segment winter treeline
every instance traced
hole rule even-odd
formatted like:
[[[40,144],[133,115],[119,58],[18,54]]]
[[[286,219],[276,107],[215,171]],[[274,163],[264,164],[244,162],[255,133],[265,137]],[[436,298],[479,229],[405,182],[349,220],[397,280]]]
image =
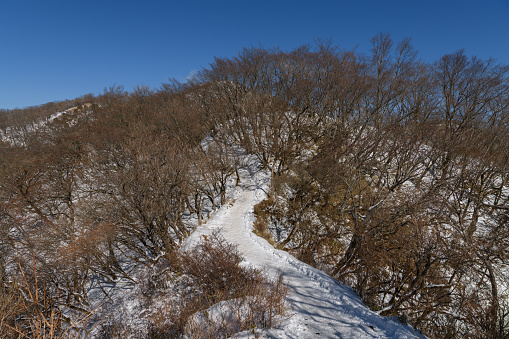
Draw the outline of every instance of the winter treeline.
[[[279,246],[292,252],[300,259],[325,270],[357,291],[366,304],[383,315],[399,316],[432,337],[500,337],[508,334],[507,265],[509,232],[508,218],[509,94],[509,68],[494,61],[468,57],[461,51],[446,55],[431,65],[420,61],[408,40],[395,44],[387,34],[373,38],[371,54],[366,56],[340,50],[326,43],[313,48],[305,46],[290,52],[251,48],[230,59],[216,59],[209,69],[199,73],[197,80],[208,91],[214,93],[204,105],[216,117],[222,117],[222,127],[250,153],[254,153],[273,173],[272,191],[268,199],[257,206],[257,229]]]
[[[11,143],[5,125],[0,153],[0,235],[2,297],[18,300],[43,293],[47,301],[9,313],[2,321],[27,321],[43,307],[47,318],[54,312],[65,319],[92,311],[86,293],[92,281],[110,282],[130,278],[133,265],[156,265],[162,259],[177,267],[180,243],[192,232],[191,217],[202,223],[213,210],[225,203],[228,183],[237,180],[246,154],[254,154],[263,166],[272,172],[272,186],[268,198],[256,207],[256,231],[299,258],[350,285],[373,310],[408,321],[431,337],[499,338],[509,335],[509,308],[507,274],[509,235],[509,166],[509,68],[490,60],[481,60],[458,51],[430,64],[421,61],[408,39],[395,44],[387,34],[374,37],[369,55],[340,50],[327,41],[286,52],[278,49],[248,48],[232,58],[217,59],[186,84],[171,82],[156,90],[140,87],[129,93],[115,86],[82,101],[81,114],[65,114],[38,129],[21,134],[22,142]],[[9,287],[15,280],[23,287],[19,291]]]

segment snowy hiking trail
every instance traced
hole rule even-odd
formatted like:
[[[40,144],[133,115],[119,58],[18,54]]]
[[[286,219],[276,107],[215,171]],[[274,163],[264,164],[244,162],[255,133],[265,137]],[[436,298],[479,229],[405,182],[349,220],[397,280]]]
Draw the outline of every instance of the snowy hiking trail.
[[[267,177],[257,180],[243,170],[241,182],[235,193],[233,203],[224,205],[207,223],[199,226],[186,243],[186,247],[198,241],[202,236],[219,230],[227,241],[237,245],[246,262],[274,277],[281,272],[285,282],[289,287],[288,301],[291,308],[289,312],[292,316],[282,324],[282,328],[269,330],[264,333],[270,338],[423,338],[410,328],[392,319],[380,316],[368,309],[351,289],[339,283],[323,272],[299,261],[287,253],[276,249],[264,239],[257,236],[251,231],[254,219],[253,211],[254,205],[264,199]],[[254,181],[266,183],[257,185]]]

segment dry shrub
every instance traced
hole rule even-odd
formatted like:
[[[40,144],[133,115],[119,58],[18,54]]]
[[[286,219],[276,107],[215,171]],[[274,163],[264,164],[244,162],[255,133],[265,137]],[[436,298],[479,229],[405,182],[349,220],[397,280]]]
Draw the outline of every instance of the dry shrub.
[[[279,249],[279,245],[278,241],[281,241],[280,237],[284,222],[283,223],[284,213],[282,208],[273,197],[275,196],[270,196],[254,206],[254,214],[256,218],[253,226],[255,234],[267,240],[272,245]]]
[[[179,259],[179,267],[189,286],[182,291],[179,302],[172,302],[160,303],[157,310],[152,313],[147,338],[175,338],[185,336],[189,338],[221,338],[230,336],[240,331],[251,330],[255,328],[275,328],[285,315],[287,287],[283,282],[282,278],[273,281],[264,277],[258,270],[240,265],[243,259],[236,246],[228,243],[219,234],[215,233],[209,237],[205,237],[191,250],[181,252]]]
[[[268,225],[266,221],[262,219],[258,218],[254,222],[253,226],[254,230],[253,232],[257,235],[267,240],[271,243],[273,243],[272,237],[271,234],[268,229]]]
[[[247,287],[244,291],[245,295],[241,297],[232,299],[226,299],[213,305],[206,309],[192,315],[186,325],[185,332],[188,338],[223,338],[232,336],[236,333],[248,330],[253,330],[261,328],[272,328],[277,327],[285,313],[285,298],[287,294],[287,287],[281,278],[275,281],[268,281],[262,284],[256,282]]]
[[[17,336],[17,325],[16,321],[17,315],[21,314],[25,307],[21,295],[17,292],[20,292],[10,284],[0,286],[0,338],[13,338]]]
[[[1,338],[26,338],[49,339],[78,338],[86,336],[84,329],[93,312],[79,311],[68,305],[58,305],[59,297],[51,293],[44,282],[38,276],[34,258],[33,272],[27,273],[19,260],[18,262],[19,274],[10,280],[5,277],[0,277],[0,332]]]
[[[100,330],[98,334],[98,338],[102,339],[119,338],[127,338],[129,333],[131,333],[130,328],[123,323],[111,319],[107,319],[106,323],[101,324]]]
[[[223,292],[228,294],[221,297],[236,297],[243,294],[244,289],[252,282],[261,283],[263,279],[259,272],[252,268],[239,266],[243,259],[236,246],[228,243],[218,233],[214,233],[210,238],[205,237],[192,250],[181,253],[180,259],[180,267],[182,272],[192,277],[194,282],[201,291],[206,295],[210,296],[214,300],[215,295],[221,295]]]
[[[139,298],[147,304],[151,304],[156,299],[160,299],[165,296],[169,282],[175,279],[176,269],[177,269],[172,261],[165,257],[160,257],[155,263],[141,272],[137,279]]]

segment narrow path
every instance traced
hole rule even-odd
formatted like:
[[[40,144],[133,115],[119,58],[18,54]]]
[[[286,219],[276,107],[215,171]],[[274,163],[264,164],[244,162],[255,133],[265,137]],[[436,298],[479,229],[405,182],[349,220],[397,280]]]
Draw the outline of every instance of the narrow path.
[[[265,195],[263,188],[255,184],[253,178],[247,172],[243,172],[242,185],[236,192],[233,204],[226,206],[217,212],[206,224],[199,227],[192,237],[191,242],[196,241],[202,234],[206,234],[219,229],[227,241],[236,244],[248,263],[269,273],[274,276],[281,272],[290,289],[290,294],[288,300],[294,314],[289,320],[284,323],[282,329],[268,331],[269,335],[276,338],[420,338],[410,327],[405,326],[394,320],[380,316],[369,310],[351,289],[337,282],[325,273],[299,261],[284,251],[276,250],[265,240],[255,235],[252,231],[254,205],[263,199]]]

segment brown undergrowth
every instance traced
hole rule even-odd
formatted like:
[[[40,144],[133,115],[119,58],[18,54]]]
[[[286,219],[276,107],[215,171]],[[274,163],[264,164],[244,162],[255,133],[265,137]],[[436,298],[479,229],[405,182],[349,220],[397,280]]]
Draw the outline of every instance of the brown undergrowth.
[[[258,270],[242,265],[243,258],[235,245],[226,242],[220,234],[215,233],[208,237],[204,236],[192,249],[179,252],[173,262],[164,265],[165,274],[157,275],[157,280],[144,280],[140,296],[144,301],[144,309],[148,310],[146,316],[148,327],[145,333],[129,328],[130,324],[109,323],[102,333],[102,338],[205,338],[226,338],[243,331],[256,331],[260,329],[277,327],[281,321],[288,317],[286,301],[288,289],[282,278],[271,279]]]
[[[81,338],[86,336],[84,329],[93,312],[73,309],[70,305],[58,305],[53,295],[48,291],[45,281],[38,276],[34,258],[33,272],[27,272],[18,261],[19,274],[17,280],[9,280],[4,276],[0,276],[0,337],[8,339],[20,339],[24,338],[47,339]]]

